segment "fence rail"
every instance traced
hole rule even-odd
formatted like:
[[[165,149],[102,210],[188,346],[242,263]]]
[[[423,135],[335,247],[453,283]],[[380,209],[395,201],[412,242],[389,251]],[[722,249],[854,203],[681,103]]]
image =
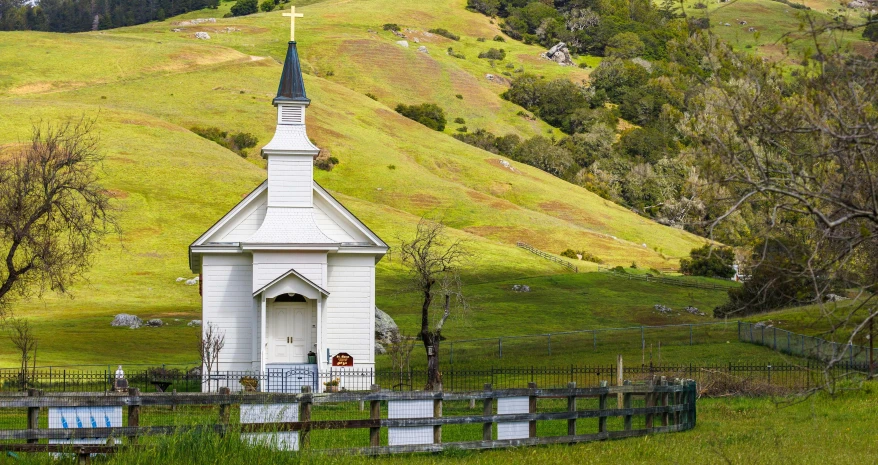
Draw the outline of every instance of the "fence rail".
[[[732,286],[723,286],[715,284],[688,281],[674,278],[658,276],[652,276],[647,274],[639,275],[615,271],[613,268],[598,265],[598,270],[614,276],[636,281],[650,282],[662,284],[673,285],[682,287],[693,288],[708,290],[727,290]]]
[[[526,243],[518,241],[516,245],[519,247],[524,249],[547,260],[554,262],[574,272],[574,273],[578,273],[578,267],[554,255],[547,253],[536,248]]]
[[[878,353],[878,349],[872,349],[864,346],[840,343],[792,332],[772,326],[756,323],[756,324],[738,321],[738,337],[740,341],[764,346],[783,353],[823,361],[834,361],[861,371],[869,371],[870,364]]]
[[[529,445],[582,442],[688,430],[696,426],[696,383],[653,379],[649,383],[580,388],[574,382],[561,389],[540,389],[533,383],[522,389],[496,389],[488,384],[478,391],[456,393],[383,391],[376,385],[366,392],[313,394],[307,386],[298,394],[231,393],[226,387],[217,394],[142,394],[135,389],[126,394],[91,393],[50,395],[31,389],[27,395],[0,395],[0,412],[12,411],[26,417],[25,428],[0,428],[0,440],[28,443],[0,443],[0,450],[23,452],[66,452],[78,455],[82,463],[93,453],[113,453],[137,443],[138,437],[168,435],[195,431],[242,435],[242,440],[252,440],[254,433],[276,438],[285,434],[296,434],[291,449],[327,449],[331,453],[378,454],[440,451],[450,449],[485,449]],[[40,427],[40,409],[50,409],[95,407],[128,408],[124,421],[118,420],[119,426],[101,427]],[[336,450],[338,443],[316,435],[319,431],[362,430],[363,436],[342,435],[349,448]],[[143,424],[143,419],[188,416],[199,411],[201,422],[186,424]],[[290,410],[280,416],[256,420],[244,413],[244,405],[266,407],[261,412],[277,413],[280,406]],[[369,404],[368,418],[349,408],[341,417],[328,418],[338,407],[358,403],[361,411]],[[92,441],[96,438],[116,438],[105,445],[68,443],[59,445],[57,441]],[[430,407],[422,411],[404,411],[413,401]],[[240,423],[233,422],[231,412],[236,408],[240,413]],[[477,401],[482,403],[478,413],[470,411]],[[162,409],[163,417],[150,416],[155,409]],[[614,408],[608,401],[611,397],[619,398]],[[217,408],[204,416],[204,407]],[[284,415],[294,417],[294,421],[280,420]],[[433,434],[418,436],[425,428]],[[382,428],[391,432],[382,439]],[[186,407],[201,407],[196,410],[181,410]],[[443,428],[451,433],[443,439]],[[388,407],[382,415],[382,404]],[[56,441],[45,444],[41,440]]]

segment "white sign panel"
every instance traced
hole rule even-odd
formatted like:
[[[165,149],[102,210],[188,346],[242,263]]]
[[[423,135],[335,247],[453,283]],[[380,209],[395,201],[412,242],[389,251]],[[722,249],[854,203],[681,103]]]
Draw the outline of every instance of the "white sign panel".
[[[240,413],[241,424],[250,424],[295,422],[299,421],[299,408],[298,403],[286,403],[282,404],[241,404]],[[245,433],[241,435],[243,439],[253,445],[260,445],[282,450],[294,451],[299,449],[299,434],[295,430],[275,433]]]
[[[48,415],[48,427],[60,429],[99,428],[110,427],[122,427],[122,406],[109,406],[107,407],[57,407],[49,408]],[[108,438],[87,438],[83,439],[54,439],[49,441],[50,444],[86,444],[97,445],[106,444]]]
[[[529,397],[523,396],[521,397],[510,397],[497,399],[497,409],[498,415],[511,414],[524,414],[529,413]],[[529,422],[497,422],[498,440],[513,439],[521,439],[529,437]]]
[[[433,418],[434,400],[400,400],[400,401],[388,401],[388,419],[419,418]],[[418,427],[394,427],[388,428],[388,433],[389,445],[393,446],[398,445],[408,445],[429,444],[433,443],[433,426],[420,426]]]

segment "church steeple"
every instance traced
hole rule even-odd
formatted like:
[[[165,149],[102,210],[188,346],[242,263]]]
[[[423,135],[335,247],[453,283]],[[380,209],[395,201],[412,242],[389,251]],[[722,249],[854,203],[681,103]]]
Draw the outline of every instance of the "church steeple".
[[[297,48],[295,40],[290,40],[281,76],[277,95],[273,100],[273,105],[277,107],[278,120],[274,137],[262,150],[262,155],[268,162],[268,199],[269,215],[275,208],[311,208],[313,204],[313,160],[319,153],[319,149],[311,143],[307,135],[305,121],[305,111],[311,102],[306,95]],[[292,21],[302,16],[293,12],[284,16],[291,16]]]
[[[307,106],[310,102],[306,95],[297,49],[295,41],[289,41],[288,47],[277,95],[273,101],[273,105],[277,106],[282,103],[298,103]]]

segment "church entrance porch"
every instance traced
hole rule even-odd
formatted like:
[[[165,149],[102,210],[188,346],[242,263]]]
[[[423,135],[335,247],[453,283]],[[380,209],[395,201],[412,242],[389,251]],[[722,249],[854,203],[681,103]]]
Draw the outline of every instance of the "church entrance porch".
[[[276,298],[269,306],[267,313],[267,333],[268,351],[266,364],[304,364],[308,362],[308,353],[315,350],[317,317],[315,303],[297,294],[292,295],[284,294]]]

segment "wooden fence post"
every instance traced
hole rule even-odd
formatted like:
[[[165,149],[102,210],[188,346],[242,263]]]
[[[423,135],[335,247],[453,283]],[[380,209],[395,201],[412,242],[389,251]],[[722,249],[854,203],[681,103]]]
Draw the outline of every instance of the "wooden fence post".
[[[598,433],[602,433],[606,432],[606,416],[602,414],[607,407],[607,402],[608,394],[604,393],[599,396],[599,409],[602,413],[598,420]],[[600,381],[600,388],[608,388],[608,382],[606,381]]]
[[[618,353],[617,360],[617,373],[616,386],[622,386],[624,382],[623,359],[622,355]],[[617,395],[617,404],[619,409],[623,408],[623,395],[620,391]]]
[[[370,419],[376,420],[380,420],[381,416],[380,405],[380,400],[372,400],[370,403]],[[370,427],[370,447],[380,447],[380,426],[378,427]],[[371,387],[371,393],[377,393],[381,390],[379,385],[373,384]]]
[[[301,389],[302,395],[300,399],[300,413],[299,422],[310,422],[312,413],[312,403],[311,386],[302,386]],[[305,449],[310,447],[310,426],[305,426],[300,432],[300,450]]]
[[[230,396],[230,389],[227,387],[221,387],[219,390],[219,395],[227,397],[223,399],[219,405],[219,422],[221,426],[225,427],[229,426],[231,401]],[[225,429],[228,429],[223,427],[223,434],[225,434]]]
[[[568,433],[567,431],[568,436],[576,436],[576,420],[577,419],[573,418],[568,420],[567,424]],[[576,412],[576,396],[572,394],[567,398],[567,408],[568,412]],[[567,386],[569,390],[576,390],[576,382],[569,382]]]
[[[533,414],[537,413],[537,398],[532,391],[529,397],[529,413]],[[529,422],[529,437],[533,438],[537,437],[536,424],[537,423],[534,419]],[[537,390],[537,384],[534,382],[528,382],[528,389],[533,390]]]
[[[28,407],[27,420],[27,429],[39,429],[39,417],[40,407]],[[30,388],[27,392],[29,397],[39,397],[43,395],[43,392],[39,390]],[[38,443],[40,439],[28,439],[26,443]]]
[[[632,394],[628,393],[623,394],[623,409],[630,409],[632,405]],[[624,417],[624,430],[632,430],[632,415],[626,414]],[[631,384],[630,381],[624,381],[623,386],[627,386]]]
[[[139,398],[140,392],[138,388],[129,388],[128,393],[130,398],[138,397],[137,402],[129,404],[127,413],[128,421],[128,427],[139,427],[139,420],[141,407]],[[138,439],[136,434],[132,434],[128,436],[128,443],[132,445],[137,443]]]
[[[433,418],[442,418],[442,409],[443,401],[440,397],[439,399],[434,399],[433,408]],[[441,425],[433,425],[433,444],[441,444],[442,442],[441,435],[442,437],[442,429]]]
[[[487,397],[484,400],[483,411],[483,415],[487,417],[489,416],[493,416],[493,405],[494,401],[493,398]],[[483,423],[483,440],[488,441],[492,441],[492,430],[493,422]],[[484,385],[484,391],[492,391],[492,385],[488,383]]]
[[[666,408],[669,404],[669,400],[667,391],[660,394],[660,404]],[[661,426],[668,426],[669,415],[667,411],[663,411],[661,415]],[[668,385],[666,377],[662,376],[660,379],[660,385],[664,387]]]
[[[645,403],[645,407],[649,408],[655,406],[655,398],[656,394],[654,393],[648,393],[644,395]],[[653,426],[653,420],[654,414],[648,413],[645,417],[645,427],[650,430]],[[651,381],[650,386],[655,387],[655,383]]]

